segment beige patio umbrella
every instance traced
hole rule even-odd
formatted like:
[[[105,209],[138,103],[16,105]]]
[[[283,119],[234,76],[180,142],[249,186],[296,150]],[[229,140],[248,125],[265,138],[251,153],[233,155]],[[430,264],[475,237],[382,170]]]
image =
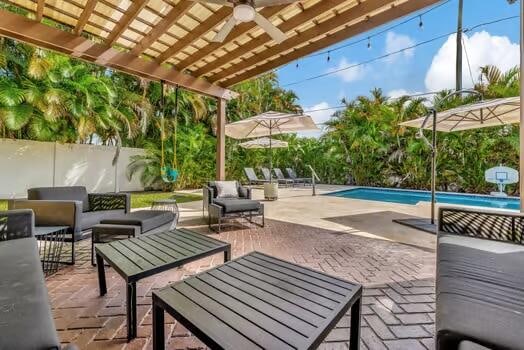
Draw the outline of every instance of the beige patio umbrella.
[[[437,131],[448,132],[460,131],[519,123],[521,110],[520,105],[520,97],[513,97],[479,101],[437,113],[435,108],[431,109],[428,115],[409,121],[404,122],[399,125],[420,128],[417,136],[423,139],[432,150],[431,189],[431,225],[435,225],[435,207],[436,161]],[[454,92],[443,98],[440,102],[442,104],[451,97],[462,94],[469,94],[480,95],[477,91],[471,90],[464,90]],[[428,129],[433,130],[432,143],[424,136],[423,131]]]
[[[316,125],[311,117],[307,115],[270,111],[242,120],[225,125],[225,134],[230,137],[236,139],[243,139],[269,136],[270,168],[270,175],[272,172],[272,152],[273,144],[272,135],[279,134],[294,133],[302,131],[318,131],[319,129]]]
[[[274,148],[287,148],[289,143],[281,140],[273,139],[271,139],[267,137],[263,137],[265,138],[261,138],[248,141],[239,144],[239,147],[240,146],[246,149],[266,149],[271,147]]]

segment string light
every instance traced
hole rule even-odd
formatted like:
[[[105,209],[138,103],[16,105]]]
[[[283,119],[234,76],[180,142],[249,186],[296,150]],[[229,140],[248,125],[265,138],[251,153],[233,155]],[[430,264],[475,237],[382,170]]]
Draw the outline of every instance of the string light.
[[[371,39],[372,38],[368,37],[367,48],[370,49],[371,49]]]
[[[422,18],[422,15],[420,15],[419,18],[419,28],[422,30],[424,26]]]
[[[296,63],[296,67],[298,70],[299,66],[299,62],[297,59]]]
[[[327,58],[327,62],[329,63],[331,59],[330,55],[330,51],[328,51]]]

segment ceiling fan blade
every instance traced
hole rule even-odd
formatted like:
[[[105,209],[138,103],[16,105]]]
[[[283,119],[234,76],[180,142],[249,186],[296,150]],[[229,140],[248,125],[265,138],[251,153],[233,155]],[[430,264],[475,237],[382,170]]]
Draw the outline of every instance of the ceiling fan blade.
[[[287,36],[267,19],[263,16],[261,15],[257,12],[255,16],[255,22],[269,35],[279,44],[286,40]]]
[[[191,0],[194,2],[212,4],[220,5],[225,6],[232,6],[232,4],[227,0]]]
[[[231,16],[222,27],[216,35],[212,40],[214,42],[219,42],[219,43],[223,42],[232,30],[236,24],[236,19],[232,16]]]
[[[298,0],[255,0],[255,7],[263,7],[276,6],[289,4],[300,1]]]

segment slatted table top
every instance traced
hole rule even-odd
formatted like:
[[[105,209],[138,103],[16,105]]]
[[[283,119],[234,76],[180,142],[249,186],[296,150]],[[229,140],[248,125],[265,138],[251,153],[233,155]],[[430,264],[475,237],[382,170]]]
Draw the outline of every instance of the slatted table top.
[[[220,266],[168,286],[153,293],[153,302],[169,313],[211,348],[224,349],[312,349],[318,346],[349,308],[361,298],[362,290],[361,286],[317,271],[284,261],[258,252],[254,252]]]
[[[220,241],[186,229],[179,229],[115,241],[110,243],[96,245],[95,249],[97,254],[102,256],[127,282],[132,282],[210,255],[221,252],[230,251],[230,243]]]

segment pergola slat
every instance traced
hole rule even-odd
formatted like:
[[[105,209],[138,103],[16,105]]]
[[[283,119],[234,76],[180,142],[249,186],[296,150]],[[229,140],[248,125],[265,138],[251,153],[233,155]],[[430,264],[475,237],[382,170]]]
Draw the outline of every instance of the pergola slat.
[[[213,29],[227,18],[231,16],[232,12],[231,8],[227,7],[223,7],[216,11],[212,17],[201,24],[180,40],[176,42],[173,46],[168,49],[155,60],[159,63],[163,63],[171,58],[175,54],[181,51],[186,47]]]
[[[36,46],[59,52],[91,62],[97,61],[101,56],[105,55],[104,62],[106,66],[120,71],[151,80],[162,81],[172,85],[179,85],[185,89],[216,98],[230,99],[237,95],[231,91],[192,76],[161,65],[153,61],[147,61],[129,53],[119,51],[102,44],[98,44],[87,39],[40,23],[20,15],[4,10],[0,10],[1,21],[0,22],[0,35],[23,41]]]
[[[36,15],[36,19],[39,23],[43,18],[43,14],[45,5],[45,0],[38,0],[37,3]]]
[[[78,35],[81,34],[90,17],[93,12],[96,5],[98,1],[96,0],[88,0],[83,11],[82,12],[81,16],[79,18],[74,30],[74,34]]]
[[[194,2],[185,0],[183,0],[172,8],[170,12],[145,36],[143,38],[131,51],[132,54],[139,55],[143,53],[146,50],[159,38],[180,18],[193,6]]]
[[[209,81],[216,82],[244,70],[245,72],[221,82],[220,86],[230,86],[265,72],[276,68],[312,53],[361,33],[399,18],[437,2],[439,0],[418,0],[403,3],[388,10],[380,13],[362,22],[347,27],[333,34],[328,35],[324,38],[301,48],[292,51],[266,63],[257,66],[257,62],[279,55],[283,50],[277,46],[269,49],[225,70],[210,78]],[[339,23],[342,22],[352,15],[351,11],[345,11],[334,19],[332,19],[297,36],[286,41],[292,41],[288,47],[293,47],[298,45],[302,42],[315,38],[336,28],[340,27]],[[372,1],[369,0],[358,5],[362,7],[367,4],[371,5]]]
[[[114,44],[122,34],[134,20],[142,10],[147,4],[147,0],[135,0],[130,6],[124,14],[124,15],[120,20],[116,27],[112,30],[106,40],[106,44],[110,46]]]
[[[199,61],[215,52],[225,45],[227,43],[210,43],[202,49],[177,64],[177,68],[182,71],[187,68],[194,63]],[[230,33],[228,37],[230,41],[234,40],[257,26],[254,22],[247,22],[236,26],[234,30]],[[264,17],[269,18],[277,14],[289,5],[284,5],[282,6],[276,6],[264,8],[260,12]]]
[[[196,76],[202,76],[222,66],[263,45],[270,43],[272,40],[268,34],[265,33],[232,51],[226,55],[206,65],[201,69],[192,73]],[[323,13],[345,2],[345,0],[324,0],[320,2],[287,21],[283,22],[279,27],[284,33],[288,32],[295,28],[301,24],[317,17],[319,13]],[[395,0],[367,0],[364,4],[358,5],[343,13],[348,14],[354,16],[353,11],[358,12],[359,16],[354,18],[361,17],[364,12],[358,8],[369,3],[378,4],[382,4],[380,7]],[[291,48],[290,44],[292,40],[288,39],[279,45],[275,46],[279,49],[287,46]],[[341,18],[340,22],[348,23],[345,18]],[[305,41],[297,40],[301,42]],[[297,41],[295,36],[295,41]]]

